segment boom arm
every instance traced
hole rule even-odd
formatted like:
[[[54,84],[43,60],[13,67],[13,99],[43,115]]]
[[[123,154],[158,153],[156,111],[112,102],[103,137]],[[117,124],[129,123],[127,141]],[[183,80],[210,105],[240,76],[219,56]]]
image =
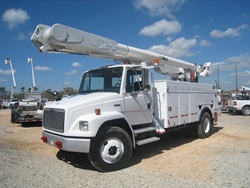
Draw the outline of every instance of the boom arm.
[[[28,63],[32,64],[31,65],[32,77],[32,82],[33,84],[31,89],[32,93],[35,87],[35,79],[34,72],[33,63],[33,59],[32,58],[28,58]]]
[[[7,58],[5,60],[5,64],[9,64],[11,69],[12,76],[13,82],[13,86],[11,90],[11,95],[10,97],[12,100],[13,96],[14,90],[16,87],[16,83],[15,79],[14,72],[11,61],[11,59]]]
[[[147,62],[148,66],[154,66],[156,72],[163,74],[168,74],[172,76],[177,78],[183,75],[187,78],[187,74],[194,73],[197,78],[199,74],[201,77],[208,76],[210,73],[209,68],[211,63],[206,63],[202,66],[198,66],[198,65],[163,55],[118,43],[116,41],[107,38],[83,31],[60,24],[56,24],[50,27],[46,25],[41,24],[36,27],[36,29],[31,38],[33,42],[41,52],[58,52],[65,53],[86,55],[95,57],[111,59],[118,61],[129,62],[135,64],[140,64],[143,62]]]

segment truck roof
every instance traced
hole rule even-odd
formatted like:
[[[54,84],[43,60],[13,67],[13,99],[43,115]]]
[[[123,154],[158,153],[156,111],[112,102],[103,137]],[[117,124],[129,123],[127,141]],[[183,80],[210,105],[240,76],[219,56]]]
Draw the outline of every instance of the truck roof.
[[[140,65],[128,64],[118,64],[116,65],[112,65],[102,66],[98,68],[94,69],[90,69],[85,72],[87,72],[95,70],[104,69],[108,68],[121,67],[130,67],[128,68],[142,67]]]

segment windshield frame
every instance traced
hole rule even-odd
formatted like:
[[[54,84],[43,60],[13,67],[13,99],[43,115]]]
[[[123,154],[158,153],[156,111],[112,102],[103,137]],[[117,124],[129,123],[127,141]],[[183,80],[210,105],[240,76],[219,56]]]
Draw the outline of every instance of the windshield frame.
[[[79,94],[87,94],[97,92],[114,92],[119,94],[121,89],[121,85],[124,68],[125,67],[120,66],[118,67],[114,67],[102,68],[88,71],[83,74],[81,82],[79,89]]]

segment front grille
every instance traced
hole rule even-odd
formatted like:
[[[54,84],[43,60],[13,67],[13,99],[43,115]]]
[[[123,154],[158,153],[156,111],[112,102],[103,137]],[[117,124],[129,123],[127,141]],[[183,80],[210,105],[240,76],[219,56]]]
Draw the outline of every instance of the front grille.
[[[64,123],[65,111],[62,109],[58,109],[46,108],[45,110],[44,108],[43,121],[43,127],[47,129],[48,129],[62,133],[64,132]]]

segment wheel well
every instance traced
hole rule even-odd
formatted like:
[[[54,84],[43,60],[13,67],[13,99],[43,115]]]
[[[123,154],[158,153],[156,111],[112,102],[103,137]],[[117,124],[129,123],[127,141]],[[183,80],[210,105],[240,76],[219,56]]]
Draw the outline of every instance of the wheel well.
[[[203,110],[201,111],[199,120],[201,120],[202,116],[205,112],[209,113],[210,116],[213,122],[213,120],[212,116],[213,118],[211,110],[207,107],[203,108],[205,109],[201,109]]]
[[[126,131],[129,135],[132,141],[133,139],[133,137],[132,132],[129,126],[129,125],[125,119],[121,118],[120,119],[116,119],[107,121],[102,124],[99,129],[97,133],[97,137],[98,136],[105,132],[111,127],[119,127]]]
[[[245,107],[250,107],[250,105],[246,105],[241,108],[243,109]]]

